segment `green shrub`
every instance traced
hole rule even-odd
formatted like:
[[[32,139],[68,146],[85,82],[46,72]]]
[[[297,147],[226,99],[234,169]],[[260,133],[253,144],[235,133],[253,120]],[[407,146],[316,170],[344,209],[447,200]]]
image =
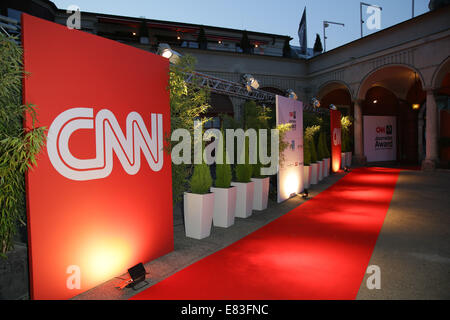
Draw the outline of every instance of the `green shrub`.
[[[244,164],[239,164],[239,163],[235,166],[235,170],[236,178],[237,182],[246,183],[250,182],[252,177],[253,165],[249,163],[249,147],[248,138],[246,138],[245,149],[245,159]]]
[[[228,158],[228,156],[226,152],[225,139],[224,131],[222,128],[222,136],[224,141],[223,146],[223,157],[222,164],[216,164],[216,174],[215,187],[220,188],[229,188],[231,184],[232,177],[232,173],[230,164],[226,161]]]
[[[320,130],[320,126],[316,125],[306,127],[304,135],[304,143],[308,145],[309,146],[310,158],[311,163],[315,163],[318,159],[315,142],[315,137],[316,133]]]
[[[197,194],[206,194],[210,192],[210,188],[212,185],[212,180],[209,167],[206,163],[194,165],[194,171],[190,182],[191,192]]]
[[[305,140],[304,143],[304,164],[305,166],[309,166],[311,163],[311,157],[310,144],[308,140]]]
[[[20,225],[26,226],[25,201],[25,180],[24,173],[36,164],[37,156],[46,142],[45,128],[35,126],[37,119],[36,108],[32,105],[22,105],[22,83],[24,71],[22,65],[23,50],[10,38],[0,33],[0,250],[0,256],[5,258],[7,252],[13,249],[14,238]],[[23,129],[23,119],[26,114],[32,119],[31,128]]]
[[[324,133],[321,129],[318,139],[318,145],[317,152],[319,161],[324,160],[326,156],[325,151],[325,146],[323,145],[324,141]]]
[[[169,74],[170,110],[171,110],[170,121],[171,134],[174,130],[183,128],[189,131],[193,137],[194,125],[194,121],[199,120],[206,121],[205,114],[210,106],[208,102],[210,98],[209,92],[206,87],[201,87],[200,84],[194,81],[190,83],[185,82],[186,73],[192,73],[195,69],[196,59],[189,55],[184,55],[176,65],[171,65]],[[189,188],[189,178],[192,173],[193,165],[189,164],[180,164],[178,165],[172,164],[172,192],[174,205],[178,203],[182,198],[183,193]],[[171,153],[171,148],[178,144],[178,142],[170,140],[171,135],[165,136],[165,152]]]

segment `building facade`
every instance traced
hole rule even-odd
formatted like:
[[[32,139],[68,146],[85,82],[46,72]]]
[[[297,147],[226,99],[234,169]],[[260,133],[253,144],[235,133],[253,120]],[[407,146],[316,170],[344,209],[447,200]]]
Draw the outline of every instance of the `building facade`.
[[[91,13],[81,11],[81,29],[85,31],[146,50],[155,52],[160,43],[166,43],[181,54],[189,54],[197,58],[197,71],[229,81],[240,82],[243,74],[251,74],[260,82],[260,89],[284,96],[288,89],[294,90],[300,99],[307,104],[314,97],[318,97],[326,108],[333,103],[344,113],[354,117],[354,159],[360,163],[365,163],[363,117],[367,115],[395,116],[397,120],[397,160],[402,163],[420,165],[426,170],[431,170],[439,166],[448,167],[450,160],[450,58],[450,6],[445,6],[324,53],[309,57],[299,56],[295,49],[289,46],[290,37],[286,36],[174,22]],[[70,15],[65,9],[58,9],[52,2],[43,0],[24,1],[20,0],[6,0],[0,5],[1,15],[17,18],[24,12],[65,25]],[[223,113],[240,117],[244,99],[213,93],[211,99],[212,110],[209,115],[213,117],[212,126],[219,126],[217,115]]]

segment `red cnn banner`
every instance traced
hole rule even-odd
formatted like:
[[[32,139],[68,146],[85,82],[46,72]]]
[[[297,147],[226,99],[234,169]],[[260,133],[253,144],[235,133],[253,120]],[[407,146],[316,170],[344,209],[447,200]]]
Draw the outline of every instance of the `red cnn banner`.
[[[70,298],[125,272],[132,266],[140,262],[147,262],[173,251],[173,222],[170,154],[163,152],[164,136],[170,133],[170,114],[168,86],[168,60],[148,52],[23,14],[24,69],[31,74],[24,81],[24,101],[37,105],[39,125],[48,128],[47,144],[39,156],[37,167],[27,173],[27,199],[31,295],[32,299],[65,299]]]
[[[331,148],[331,162],[332,172],[338,172],[341,166],[341,113],[336,110],[330,110],[330,116]]]

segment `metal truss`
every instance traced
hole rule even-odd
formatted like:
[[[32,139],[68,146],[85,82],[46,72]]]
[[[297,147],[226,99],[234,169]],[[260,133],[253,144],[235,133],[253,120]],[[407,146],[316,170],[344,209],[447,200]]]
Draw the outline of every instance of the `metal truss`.
[[[236,97],[238,98],[258,101],[262,103],[275,104],[276,96],[275,94],[261,90],[253,89],[249,90],[243,84],[222,79],[198,72],[194,72],[190,73],[186,73],[185,81],[188,83],[196,84],[200,86],[209,88],[213,92],[220,94]],[[0,15],[0,31],[10,36],[19,36],[17,42],[20,44],[21,27],[19,22],[14,19]],[[304,111],[306,112],[322,114],[330,111],[322,108],[315,108],[308,105],[304,105]]]
[[[14,36],[18,37],[18,40],[14,40],[19,44],[20,44],[20,40],[21,28],[20,24],[17,20],[7,17],[0,15],[0,32],[1,32],[9,36]]]
[[[218,78],[201,73],[197,72],[190,73],[186,73],[185,82],[196,84],[202,87],[207,87],[213,92],[245,99],[249,99],[267,103],[275,103],[275,94],[268,92],[260,90],[253,89],[249,90],[242,84]]]

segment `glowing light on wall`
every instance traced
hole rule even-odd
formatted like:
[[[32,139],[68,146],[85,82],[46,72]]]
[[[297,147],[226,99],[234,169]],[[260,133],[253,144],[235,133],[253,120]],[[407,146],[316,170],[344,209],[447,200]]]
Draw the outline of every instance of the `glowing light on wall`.
[[[284,198],[290,198],[292,194],[297,194],[301,192],[300,187],[300,182],[302,178],[298,171],[299,170],[291,170],[291,172],[286,176],[285,177],[281,191],[283,195]]]

